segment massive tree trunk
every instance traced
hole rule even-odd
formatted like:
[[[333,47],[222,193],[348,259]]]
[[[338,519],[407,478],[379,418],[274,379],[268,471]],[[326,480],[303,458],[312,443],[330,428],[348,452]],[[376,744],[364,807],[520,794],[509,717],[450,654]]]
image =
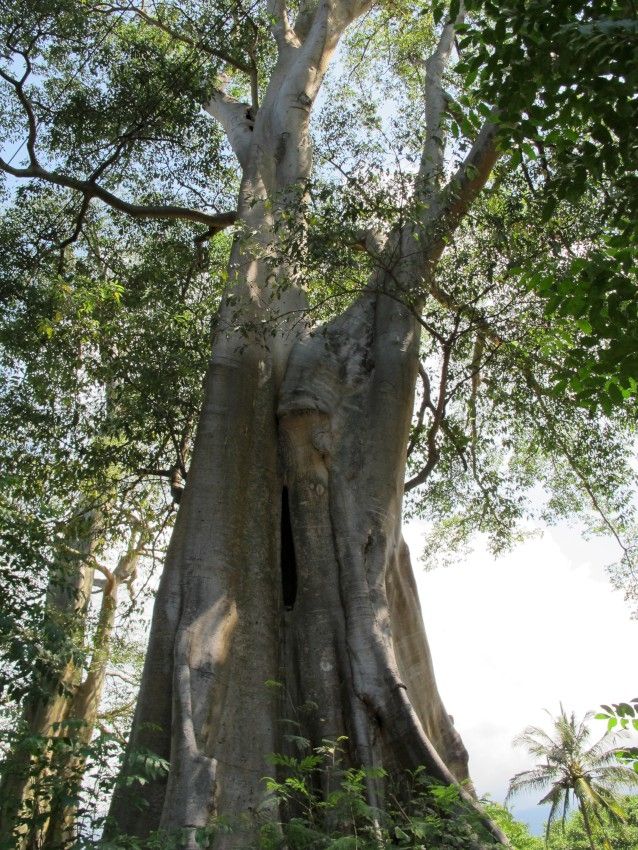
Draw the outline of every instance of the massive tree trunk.
[[[279,6],[273,10],[279,55],[264,101],[257,114],[218,91],[207,108],[223,124],[243,170],[238,209],[239,230],[231,253],[228,296],[217,318],[203,406],[188,477],[155,606],[150,642],[129,748],[147,748],[170,761],[169,777],[138,788],[147,805],[134,806],[128,787],[115,796],[112,813],[119,829],[136,835],[206,826],[216,814],[250,814],[263,799],[267,754],[284,750],[285,721],[296,718],[312,745],[346,735],[349,762],[397,772],[424,764],[433,777],[445,783],[467,781],[467,755],[437,692],[401,521],[405,461],[419,351],[419,332],[414,293],[433,270],[443,245],[439,228],[428,241],[418,227],[406,226],[391,233],[368,289],[342,316],[314,330],[304,319],[303,277],[295,257],[303,248],[303,204],[311,163],[307,120],[325,69],[343,28],[366,7],[346,2],[325,2],[301,12],[294,29]],[[371,779],[368,790],[372,802],[381,804],[383,789]]]

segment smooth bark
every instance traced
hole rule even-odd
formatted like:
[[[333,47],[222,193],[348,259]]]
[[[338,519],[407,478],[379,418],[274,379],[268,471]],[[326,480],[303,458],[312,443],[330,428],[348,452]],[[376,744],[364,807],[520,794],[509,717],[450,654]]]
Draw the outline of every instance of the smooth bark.
[[[144,837],[154,830],[183,831],[186,846],[196,847],[195,832],[221,814],[255,816],[263,800],[267,754],[285,750],[286,721],[295,720],[312,745],[347,735],[347,758],[352,765],[382,766],[394,776],[420,765],[444,784],[467,781],[467,754],[438,695],[401,523],[405,465],[419,355],[419,305],[450,232],[488,176],[494,156],[489,132],[471,153],[473,168],[439,191],[432,156],[424,156],[423,219],[390,232],[367,290],[344,314],[316,329],[306,323],[303,277],[304,200],[311,167],[309,115],[330,58],[345,27],[367,7],[331,0],[303,6],[294,25],[280,2],[272,5],[273,33],[280,55],[258,112],[218,91],[205,108],[223,125],[243,171],[238,206],[238,229],[230,259],[228,295],[216,320],[205,395],[190,468],[156,602],[148,652],[129,750],[150,749],[170,762],[169,775],[136,788],[145,805],[135,805],[129,785],[117,792],[112,806],[113,828]],[[370,779],[367,790],[371,803],[383,805],[383,783]],[[220,836],[219,845],[237,843],[239,836]],[[501,832],[485,821],[494,838],[506,844]],[[471,806],[471,791],[460,791]]]

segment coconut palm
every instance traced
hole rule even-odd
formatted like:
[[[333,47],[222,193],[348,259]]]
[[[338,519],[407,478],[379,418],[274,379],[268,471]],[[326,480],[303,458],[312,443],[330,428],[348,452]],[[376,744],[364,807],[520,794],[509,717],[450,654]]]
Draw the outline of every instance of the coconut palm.
[[[586,722],[593,716],[590,712],[578,723],[573,712],[568,716],[561,704],[560,714],[553,719],[553,736],[538,727],[529,727],[513,741],[515,745],[526,747],[530,754],[542,761],[533,768],[516,774],[510,781],[508,799],[522,791],[549,789],[538,804],[550,804],[545,838],[547,843],[550,827],[561,809],[563,826],[570,807],[575,801],[582,814],[584,826],[592,850],[596,850],[593,833],[600,830],[603,847],[610,847],[605,834],[605,816],[616,822],[624,822],[625,816],[616,792],[626,790],[628,786],[638,786],[638,774],[629,767],[618,763],[615,733],[607,732],[595,745],[586,748],[591,732]]]

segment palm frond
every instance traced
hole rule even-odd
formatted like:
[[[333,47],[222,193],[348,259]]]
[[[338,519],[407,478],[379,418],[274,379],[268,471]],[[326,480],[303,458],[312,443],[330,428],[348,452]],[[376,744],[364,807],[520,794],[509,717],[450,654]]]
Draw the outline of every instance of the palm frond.
[[[602,759],[606,759],[612,754],[616,753],[618,747],[610,747],[610,745],[617,741],[619,737],[624,737],[620,732],[608,731],[590,748],[584,754],[584,760],[593,765]]]
[[[514,738],[513,745],[527,748],[529,752],[538,757],[543,757],[552,752],[557,747],[557,742],[548,735],[545,731],[538,727],[530,726],[525,729],[522,733]]]
[[[545,842],[547,846],[549,839],[549,835],[551,826],[555,818],[562,799],[563,789],[558,786],[554,786],[551,790],[539,803],[539,805],[544,803],[551,802],[551,807],[547,819],[545,835]]]
[[[602,767],[594,771],[590,774],[597,783],[611,791],[624,786],[638,787],[638,774],[631,767],[617,763]]]
[[[561,703],[559,715],[553,719],[553,736],[539,728],[531,726],[515,739],[514,744],[525,746],[531,754],[545,759],[546,764],[538,764],[532,769],[518,773],[511,779],[507,799],[522,791],[550,788],[538,804],[550,804],[546,835],[547,842],[550,827],[562,802],[562,821],[564,826],[573,793],[586,824],[600,825],[603,840],[606,844],[604,815],[613,822],[622,822],[625,814],[615,791],[629,786],[638,787],[638,774],[628,766],[618,763],[618,749],[610,747],[617,736],[608,732],[590,747],[586,746],[591,733],[587,723],[591,713],[578,722],[574,713],[568,714]]]
[[[555,779],[555,770],[539,767],[534,769],[516,774],[510,781],[510,784],[506,800],[509,799],[522,791],[532,791],[544,789]]]
[[[627,817],[627,813],[615,795],[606,789],[597,787],[592,784],[592,790],[598,799],[602,810],[606,812],[611,819],[617,822],[625,822]]]

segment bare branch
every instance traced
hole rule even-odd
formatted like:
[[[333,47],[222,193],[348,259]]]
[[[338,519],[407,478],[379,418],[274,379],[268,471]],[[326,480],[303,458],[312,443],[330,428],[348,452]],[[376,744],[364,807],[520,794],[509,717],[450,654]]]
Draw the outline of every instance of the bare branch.
[[[37,165],[37,161],[35,149],[37,130],[37,123],[31,102],[24,91],[24,84],[30,75],[32,68],[30,60],[27,53],[19,50],[13,50],[24,59],[26,67],[24,74],[20,79],[15,78],[0,68],[0,77],[10,84],[14,88],[16,95],[22,106],[26,114],[28,126],[28,134],[26,142],[30,162],[33,166]]]
[[[421,432],[423,427],[424,418],[426,409],[434,409],[431,400],[430,385],[429,378],[421,362],[419,360],[418,370],[423,386],[423,394],[421,403],[417,417],[417,423],[414,429],[414,432],[409,442],[405,455],[409,458],[417,444]]]
[[[627,561],[631,561],[630,549],[622,539],[616,527],[608,515],[591,484],[588,477],[581,469],[577,459],[572,452],[566,440],[556,426],[556,420],[548,409],[545,399],[545,392],[534,376],[529,366],[522,370],[529,387],[533,392],[544,415],[546,425],[551,431],[558,446],[570,467],[586,492],[595,511],[601,518],[604,524],[617,543]]]
[[[285,0],[269,0],[267,10],[272,19],[271,31],[280,52],[288,46],[299,47],[300,43],[299,39],[291,26],[289,19]]]
[[[88,210],[90,202],[90,199],[84,196],[78,213],[73,231],[70,235],[59,243],[57,249],[60,253],[59,269],[61,272],[63,266],[65,249],[75,242],[80,235],[86,214]]]
[[[107,670],[106,676],[112,678],[117,678],[121,680],[127,684],[138,687],[139,682],[135,679],[115,670]]]
[[[440,451],[437,441],[438,433],[445,418],[447,398],[446,394],[450,360],[457,327],[446,341],[443,347],[443,355],[439,385],[438,397],[436,406],[431,402],[429,380],[424,370],[421,372],[422,378],[426,376],[423,384],[426,404],[433,412],[433,419],[427,434],[426,442],[428,451],[426,465],[419,473],[407,482],[404,487],[404,492],[408,492],[426,481],[435,467],[440,457]]]
[[[439,194],[437,200],[427,212],[427,236],[426,259],[430,265],[434,265],[440,257],[447,242],[458,226],[474,201],[485,185],[498,158],[499,154],[497,143],[498,125],[495,120],[488,120],[481,129],[472,147],[462,164],[443,190]]]
[[[470,398],[468,402],[468,413],[471,435],[471,452],[473,469],[476,473],[476,448],[478,441],[477,418],[477,403],[479,386],[481,382],[481,370],[482,360],[485,343],[485,335],[479,330],[476,336],[473,351],[471,365],[471,391]]]
[[[106,579],[106,583],[103,592],[106,595],[110,595],[117,584],[115,576],[110,570],[99,562],[97,560],[93,555],[90,559],[91,567],[102,574]]]
[[[17,178],[35,178],[51,184],[79,192],[89,200],[96,198],[117,210],[137,219],[183,220],[207,225],[211,231],[218,232],[232,225],[236,219],[236,212],[210,213],[174,205],[139,205],[121,199],[103,187],[89,180],[83,180],[45,169],[38,164],[32,164],[26,168],[14,168],[0,157],[0,169]]]

